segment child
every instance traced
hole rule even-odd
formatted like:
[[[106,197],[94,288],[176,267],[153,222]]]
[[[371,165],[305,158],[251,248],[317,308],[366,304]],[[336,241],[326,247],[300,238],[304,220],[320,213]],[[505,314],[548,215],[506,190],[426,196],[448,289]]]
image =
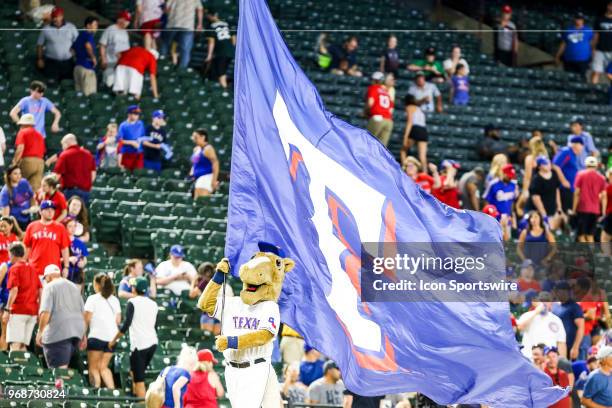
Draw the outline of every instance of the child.
[[[107,125],[105,137],[104,135],[97,147],[97,152],[96,161],[99,168],[113,168],[117,167],[120,160],[118,150],[117,132],[118,128],[116,123],[111,123]]]
[[[67,214],[67,202],[63,193],[59,189],[59,182],[54,174],[51,174],[44,177],[41,184],[41,189],[37,194],[36,199],[39,205],[43,200],[51,200],[55,205],[55,215],[54,220],[61,223]]]
[[[147,137],[145,141],[143,141],[144,167],[145,168],[160,172],[162,168],[162,154],[161,145],[166,142],[165,113],[161,110],[155,110],[152,115],[152,124],[147,127],[146,132]]]
[[[465,65],[459,63],[456,67],[455,74],[451,79],[452,85],[450,93],[450,102],[455,105],[467,105],[469,102],[469,80],[466,74],[467,71]]]
[[[84,269],[87,263],[88,250],[85,243],[75,236],[77,222],[74,217],[67,217],[65,224],[71,242],[69,262],[70,262],[68,280],[74,283],[81,288],[82,288],[84,281]]]

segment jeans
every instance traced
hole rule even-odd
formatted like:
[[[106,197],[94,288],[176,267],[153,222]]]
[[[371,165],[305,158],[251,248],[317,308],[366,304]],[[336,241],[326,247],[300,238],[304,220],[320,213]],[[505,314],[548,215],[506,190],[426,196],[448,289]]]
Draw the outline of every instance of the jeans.
[[[588,354],[588,350],[591,348],[592,344],[592,339],[590,334],[588,335],[584,335],[584,336],[580,345],[579,350],[579,354],[578,359],[581,360],[586,360]]]
[[[167,55],[173,41],[177,40],[178,46],[178,51],[180,55],[179,66],[181,68],[187,68],[189,64],[194,40],[194,32],[188,30],[177,28],[170,28],[170,31],[163,31],[160,52],[161,55]]]
[[[63,190],[64,195],[66,199],[67,200],[68,200],[73,196],[77,196],[81,198],[84,202],[86,206],[88,206],[90,193],[86,191],[80,189],[74,188],[69,188]]]

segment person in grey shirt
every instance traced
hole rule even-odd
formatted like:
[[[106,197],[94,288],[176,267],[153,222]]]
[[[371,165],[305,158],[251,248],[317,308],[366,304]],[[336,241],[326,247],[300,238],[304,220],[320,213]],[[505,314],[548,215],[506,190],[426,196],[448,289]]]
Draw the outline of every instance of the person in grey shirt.
[[[64,10],[60,7],[55,7],[52,12],[52,23],[43,27],[39,35],[37,43],[37,68],[43,71],[50,81],[60,81],[64,79],[71,79],[73,75],[73,66],[71,49],[72,45],[78,36],[78,32],[74,24],[64,21]]]
[[[324,373],[323,377],[311,383],[308,389],[308,394],[307,403],[318,404],[342,405],[343,403],[345,387],[341,379],[341,374],[338,367],[334,361],[329,360],[325,364],[323,368]]]
[[[508,5],[504,5],[502,8],[501,18],[495,28],[494,44],[495,46],[495,59],[499,62],[507,66],[512,66],[516,65],[516,60],[518,53],[519,43],[516,25],[511,21],[512,15],[512,8]]]
[[[99,41],[100,66],[103,70],[103,81],[106,86],[112,88],[114,83],[114,76],[115,68],[122,52],[127,51],[130,47],[130,41],[127,29],[131,20],[130,12],[124,11],[118,14],[116,22],[105,29]]]
[[[420,106],[421,110],[425,112],[433,112],[435,107],[435,112],[441,113],[443,109],[441,93],[435,84],[427,82],[425,78],[425,74],[420,70],[416,75],[414,83],[409,87],[408,93],[413,95],[415,97],[417,105]]]
[[[80,345],[85,346],[84,302],[79,289],[76,285],[61,276],[61,272],[58,266],[54,264],[50,264],[45,268],[43,278],[46,283],[43,288],[39,313],[39,326],[36,338],[36,343],[43,348],[45,359],[49,368],[67,368],[73,353],[77,351]]]
[[[184,69],[188,67],[190,61],[194,38],[194,28],[198,31],[202,31],[203,25],[203,8],[201,0],[168,0],[166,3],[166,9],[168,16],[168,20],[166,29],[162,34],[160,52],[163,56],[167,55],[172,41],[177,41],[180,58],[178,66]],[[197,17],[197,26],[194,24]]]
[[[463,174],[459,181],[459,187],[462,198],[462,207],[469,210],[480,211],[480,189],[482,189],[485,176],[484,168],[477,166],[473,170]]]

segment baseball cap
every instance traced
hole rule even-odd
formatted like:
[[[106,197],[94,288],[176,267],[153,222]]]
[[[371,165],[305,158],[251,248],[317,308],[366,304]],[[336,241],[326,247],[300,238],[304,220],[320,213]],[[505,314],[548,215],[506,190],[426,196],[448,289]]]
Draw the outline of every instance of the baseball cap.
[[[516,177],[516,172],[514,166],[511,164],[506,164],[506,165],[502,167],[502,171],[507,177],[511,179],[515,179]]]
[[[585,18],[585,17],[584,13],[580,12],[578,12],[574,15],[574,19],[576,20],[580,19],[584,20]]]
[[[384,74],[378,70],[371,75],[371,79],[377,81],[382,81],[384,78]]]
[[[44,270],[43,277],[54,274],[61,274],[61,270],[60,270],[59,266],[58,266],[54,264],[50,264],[46,266]]]
[[[512,9],[511,6],[506,4],[502,8],[502,13],[512,13]]]
[[[521,264],[521,268],[526,268],[532,266],[533,266],[533,261],[529,259],[524,259]]]
[[[209,349],[202,349],[197,352],[198,361],[203,362],[209,362],[218,363],[217,359],[214,356],[211,350]]]
[[[435,55],[436,51],[434,47],[428,47],[427,49],[426,47],[424,54],[427,55]]]
[[[546,165],[550,163],[549,159],[544,155],[539,155],[538,157],[537,155],[536,162],[537,166],[539,166]]]
[[[570,143],[578,143],[584,145],[584,139],[580,136],[574,136],[570,138]]]
[[[571,119],[570,124],[570,125],[577,124],[583,125],[583,120],[579,117],[575,117]]]
[[[585,163],[586,167],[597,167],[598,165],[598,161],[596,157],[590,156],[585,159]]]
[[[550,353],[550,352],[554,352],[558,354],[559,354],[557,347],[552,346],[554,347],[546,347],[544,350],[544,354],[546,355]]]
[[[26,113],[28,114],[23,114],[20,118],[17,124],[20,125],[27,125],[34,126],[35,124],[35,119],[33,115],[34,114]]]
[[[43,210],[51,208],[55,209],[56,207],[52,200],[45,200],[41,202],[40,206],[40,210]]]
[[[159,59],[159,52],[157,50],[153,49],[148,49],[149,52],[153,55],[156,60]]]
[[[258,247],[261,252],[269,252],[274,254],[280,257],[284,257],[285,255],[284,251],[280,247],[268,242],[267,242],[262,241],[258,242]]]
[[[563,280],[561,281],[559,281],[555,284],[554,289],[559,290],[570,290],[570,286],[568,282]]]
[[[131,15],[128,10],[123,10],[118,14],[117,19],[123,19],[129,21],[131,21]]]
[[[487,204],[487,205],[483,207],[482,212],[489,215],[494,218],[500,217],[499,216],[499,212],[495,206],[491,204]]]
[[[163,110],[156,110],[152,113],[152,117],[155,118],[160,118],[164,119],[165,118],[165,114]]]
[[[137,105],[130,105],[129,107],[128,105],[127,112],[128,114],[135,113],[141,113],[141,110],[139,106]]]
[[[64,15],[64,9],[61,7],[56,6],[56,7],[53,8],[51,15],[52,18],[56,17],[60,15]]]
[[[329,360],[324,364],[323,369],[324,374],[326,374],[328,370],[333,369],[339,369],[339,368],[336,363],[332,360]]]
[[[180,245],[173,245],[170,250],[170,254],[173,256],[181,258],[185,258],[185,254],[182,246]]]
[[[602,346],[598,351],[596,356],[598,360],[602,360],[609,357],[612,357],[612,346]]]
[[[304,353],[307,353],[311,351],[311,350],[315,350],[315,348],[307,344],[304,344]]]
[[[440,167],[444,168],[449,167],[453,167],[456,169],[460,169],[461,167],[461,166],[457,161],[449,159],[444,159],[441,163]]]
[[[129,281],[130,286],[135,287],[137,293],[142,294],[146,293],[148,289],[149,285],[148,279],[144,277],[138,277],[134,278],[131,278]]]

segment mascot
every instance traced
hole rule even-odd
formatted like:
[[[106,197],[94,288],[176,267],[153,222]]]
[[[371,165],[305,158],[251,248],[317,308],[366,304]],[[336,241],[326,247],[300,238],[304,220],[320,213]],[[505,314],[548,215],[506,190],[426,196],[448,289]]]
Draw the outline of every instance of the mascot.
[[[248,261],[240,267],[239,274],[243,287],[239,297],[218,298],[218,294],[230,269],[229,261],[225,258],[217,264],[216,273],[206,287],[198,301],[198,308],[221,321],[223,335],[216,337],[216,348],[223,353],[226,362],[225,377],[228,395],[233,408],[281,408],[280,391],[276,374],[271,364],[273,340],[277,334],[280,323],[279,308],[277,302],[280,295],[285,274],[293,269],[295,264],[293,260],[284,257],[283,251],[277,246],[263,242],[258,242],[259,251]]]

